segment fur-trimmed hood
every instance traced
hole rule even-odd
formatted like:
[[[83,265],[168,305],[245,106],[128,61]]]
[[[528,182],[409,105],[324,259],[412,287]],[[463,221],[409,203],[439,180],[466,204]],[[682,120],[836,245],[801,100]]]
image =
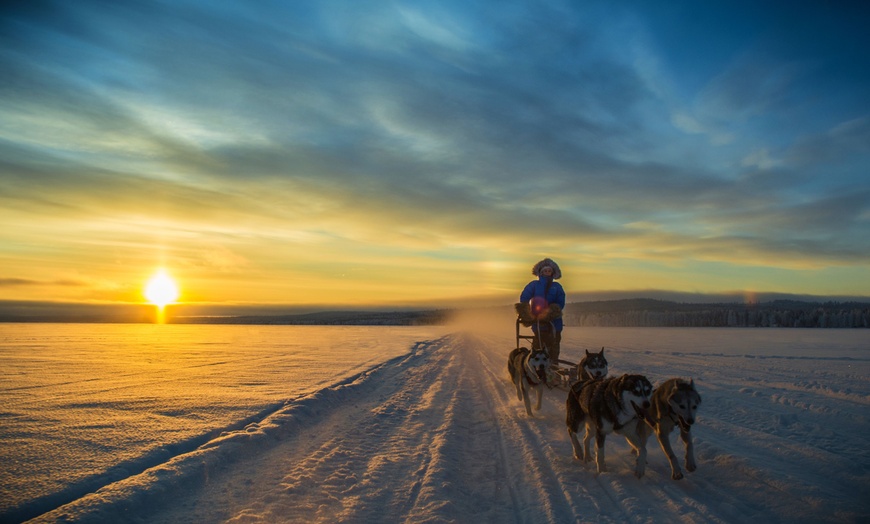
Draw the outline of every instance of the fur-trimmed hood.
[[[553,260],[549,258],[545,258],[534,265],[532,269],[532,274],[536,276],[540,276],[540,269],[545,266],[551,266],[554,270],[553,278],[554,280],[558,279],[562,276],[561,271],[558,265]]]

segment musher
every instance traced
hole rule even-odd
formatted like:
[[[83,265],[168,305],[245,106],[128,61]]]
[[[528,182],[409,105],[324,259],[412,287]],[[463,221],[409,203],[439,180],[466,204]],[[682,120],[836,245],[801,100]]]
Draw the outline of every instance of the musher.
[[[531,273],[539,278],[526,284],[520,296],[520,304],[529,304],[531,313],[538,321],[534,322],[531,326],[536,335],[533,344],[533,348],[539,347],[539,338],[550,355],[551,367],[556,368],[560,353],[561,334],[563,327],[562,310],[565,306],[566,294],[560,283],[554,281],[562,276],[559,266],[550,258],[545,258],[534,265]]]

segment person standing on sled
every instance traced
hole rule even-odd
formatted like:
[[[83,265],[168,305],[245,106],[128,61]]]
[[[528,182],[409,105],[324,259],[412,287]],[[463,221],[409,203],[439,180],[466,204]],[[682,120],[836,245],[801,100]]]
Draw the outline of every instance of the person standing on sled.
[[[536,321],[530,325],[537,336],[534,341],[533,347],[537,347],[540,339],[548,352],[552,367],[556,367],[560,352],[561,333],[563,328],[562,310],[565,306],[566,295],[560,283],[554,281],[561,277],[560,267],[550,258],[545,258],[534,265],[531,273],[539,278],[526,284],[520,296],[520,305],[525,307],[531,303],[529,311]]]

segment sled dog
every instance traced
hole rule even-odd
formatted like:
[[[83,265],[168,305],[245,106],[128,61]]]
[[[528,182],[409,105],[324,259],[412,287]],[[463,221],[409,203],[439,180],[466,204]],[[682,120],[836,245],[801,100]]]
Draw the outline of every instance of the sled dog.
[[[652,396],[648,424],[639,426],[640,438],[645,440],[654,432],[663,451],[667,457],[672,471],[672,479],[677,480],[682,479],[683,475],[670,442],[670,435],[674,428],[679,427],[681,439],[686,446],[685,465],[687,471],[691,472],[696,470],[696,465],[691,430],[695,420],[697,410],[701,402],[701,398],[694,386],[693,380],[687,381],[677,378],[673,378],[666,381],[655,389]]]
[[[508,361],[508,370],[512,381],[515,386],[518,399],[523,401],[528,415],[533,417],[530,401],[530,389],[536,390],[536,399],[535,410],[541,410],[543,389],[547,382],[547,371],[550,365],[550,358],[544,349],[530,349],[523,347],[519,347],[511,351]]]
[[[601,351],[596,353],[590,353],[587,349],[585,355],[579,362],[577,371],[579,380],[584,381],[592,379],[598,379],[603,378],[607,375],[608,369],[608,364],[604,354],[604,348],[602,347]]]
[[[625,374],[621,376],[575,383],[569,392],[566,402],[566,422],[575,458],[587,462],[591,461],[590,442],[594,435],[596,442],[596,463],[598,473],[607,471],[605,460],[604,445],[606,435],[612,432],[624,435],[637,454],[635,474],[638,478],[644,476],[646,463],[646,436],[640,426],[645,426],[653,388],[650,382],[645,376],[634,374]],[[581,424],[585,424],[585,433],[582,451],[577,435]]]

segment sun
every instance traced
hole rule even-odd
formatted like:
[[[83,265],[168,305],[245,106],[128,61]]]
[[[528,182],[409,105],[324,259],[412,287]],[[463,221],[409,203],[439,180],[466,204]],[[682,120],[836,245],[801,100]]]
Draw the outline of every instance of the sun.
[[[147,283],[144,294],[147,299],[153,304],[161,308],[176,301],[179,296],[178,288],[175,283],[165,270],[159,270]]]

